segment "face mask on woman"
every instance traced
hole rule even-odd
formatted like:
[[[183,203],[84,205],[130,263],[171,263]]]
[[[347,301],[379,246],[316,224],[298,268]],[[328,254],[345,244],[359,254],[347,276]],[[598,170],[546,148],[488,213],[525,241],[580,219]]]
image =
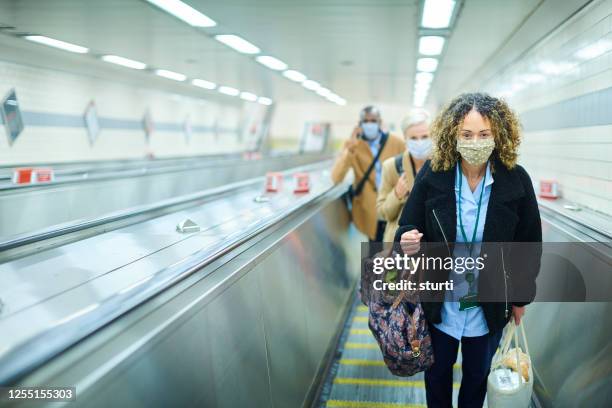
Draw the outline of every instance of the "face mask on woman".
[[[457,139],[457,150],[463,158],[471,165],[480,165],[485,163],[489,158],[495,146],[495,142],[492,138],[472,140],[465,140]]]
[[[379,127],[378,123],[368,122],[366,123],[362,123],[361,126],[363,130],[364,137],[369,140],[373,140],[377,138],[379,133]]]
[[[432,143],[430,138],[427,138],[418,140],[413,139],[409,139],[406,141],[406,145],[409,152],[414,158],[419,159],[424,159],[428,157],[431,151]]]

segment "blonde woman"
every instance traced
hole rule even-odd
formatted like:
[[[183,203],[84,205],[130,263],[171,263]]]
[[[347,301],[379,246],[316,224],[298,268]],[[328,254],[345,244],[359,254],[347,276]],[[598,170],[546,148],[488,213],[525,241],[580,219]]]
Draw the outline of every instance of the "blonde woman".
[[[392,242],[397,228],[398,218],[412,188],[416,175],[430,155],[432,143],[429,134],[429,114],[420,108],[412,111],[403,119],[401,126],[406,145],[406,152],[384,161],[382,167],[382,179],[380,188],[377,198],[377,213],[379,218],[387,222],[383,238],[383,242]]]
[[[511,253],[504,259],[503,251],[489,251],[486,266],[482,269],[457,270],[429,269],[424,273],[428,281],[439,282],[454,279],[454,290],[436,292],[423,305],[431,336],[435,362],[425,373],[427,407],[452,407],[453,367],[461,343],[463,376],[458,398],[458,407],[482,407],[485,398],[488,372],[504,327],[511,317],[519,323],[525,311],[525,307],[535,296],[535,279],[539,271],[542,235],[541,224],[537,201],[529,175],[517,162],[520,139],[520,126],[516,115],[503,100],[481,93],[462,94],[450,102],[433,122],[431,129],[434,145],[432,159],[426,163],[418,176],[407,203],[401,214],[395,240],[400,241],[403,252],[409,255],[425,251],[428,257],[479,257],[483,246],[491,248],[492,243],[531,243],[528,247],[533,253],[526,262]],[[490,292],[501,294],[492,301],[486,300]],[[426,250],[421,251],[421,242],[425,243]]]

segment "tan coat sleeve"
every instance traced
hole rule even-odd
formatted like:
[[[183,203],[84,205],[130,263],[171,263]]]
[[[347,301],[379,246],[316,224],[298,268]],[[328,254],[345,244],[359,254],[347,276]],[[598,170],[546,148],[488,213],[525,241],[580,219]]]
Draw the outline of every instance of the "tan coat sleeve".
[[[341,183],[344,179],[351,165],[351,154],[345,146],[342,151],[335,161],[333,166],[331,170],[331,178],[333,183],[337,184]]]
[[[407,198],[399,199],[395,193],[394,189],[398,178],[397,172],[395,168],[395,158],[391,157],[383,163],[381,184],[377,199],[377,213],[379,217],[387,221],[392,221],[396,220]]]

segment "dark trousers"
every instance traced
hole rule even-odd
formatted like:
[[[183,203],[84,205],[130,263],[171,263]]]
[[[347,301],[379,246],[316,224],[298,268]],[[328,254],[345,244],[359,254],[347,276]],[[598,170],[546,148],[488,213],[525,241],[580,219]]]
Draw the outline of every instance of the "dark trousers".
[[[492,359],[500,340],[502,334],[499,330],[497,333],[476,337],[462,337],[461,341],[462,351],[462,379],[459,392],[458,403],[458,408],[482,408],[486,393],[487,381]],[[433,325],[429,325],[434,353],[434,363],[425,373],[425,379],[427,406],[431,408],[452,408],[453,372],[453,366],[456,361],[460,341],[437,329]]]

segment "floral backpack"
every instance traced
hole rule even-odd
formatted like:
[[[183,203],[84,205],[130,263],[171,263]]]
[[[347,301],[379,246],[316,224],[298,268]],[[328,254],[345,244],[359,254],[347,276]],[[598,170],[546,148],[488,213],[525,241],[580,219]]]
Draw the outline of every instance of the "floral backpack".
[[[429,330],[421,304],[415,297],[405,291],[400,291],[389,292],[372,290],[368,300],[369,312],[369,318],[368,325],[379,345],[385,363],[390,371],[397,376],[411,376],[419,372],[427,370],[434,363],[434,357]],[[388,282],[396,280],[400,274],[395,271],[384,272],[384,280]]]

